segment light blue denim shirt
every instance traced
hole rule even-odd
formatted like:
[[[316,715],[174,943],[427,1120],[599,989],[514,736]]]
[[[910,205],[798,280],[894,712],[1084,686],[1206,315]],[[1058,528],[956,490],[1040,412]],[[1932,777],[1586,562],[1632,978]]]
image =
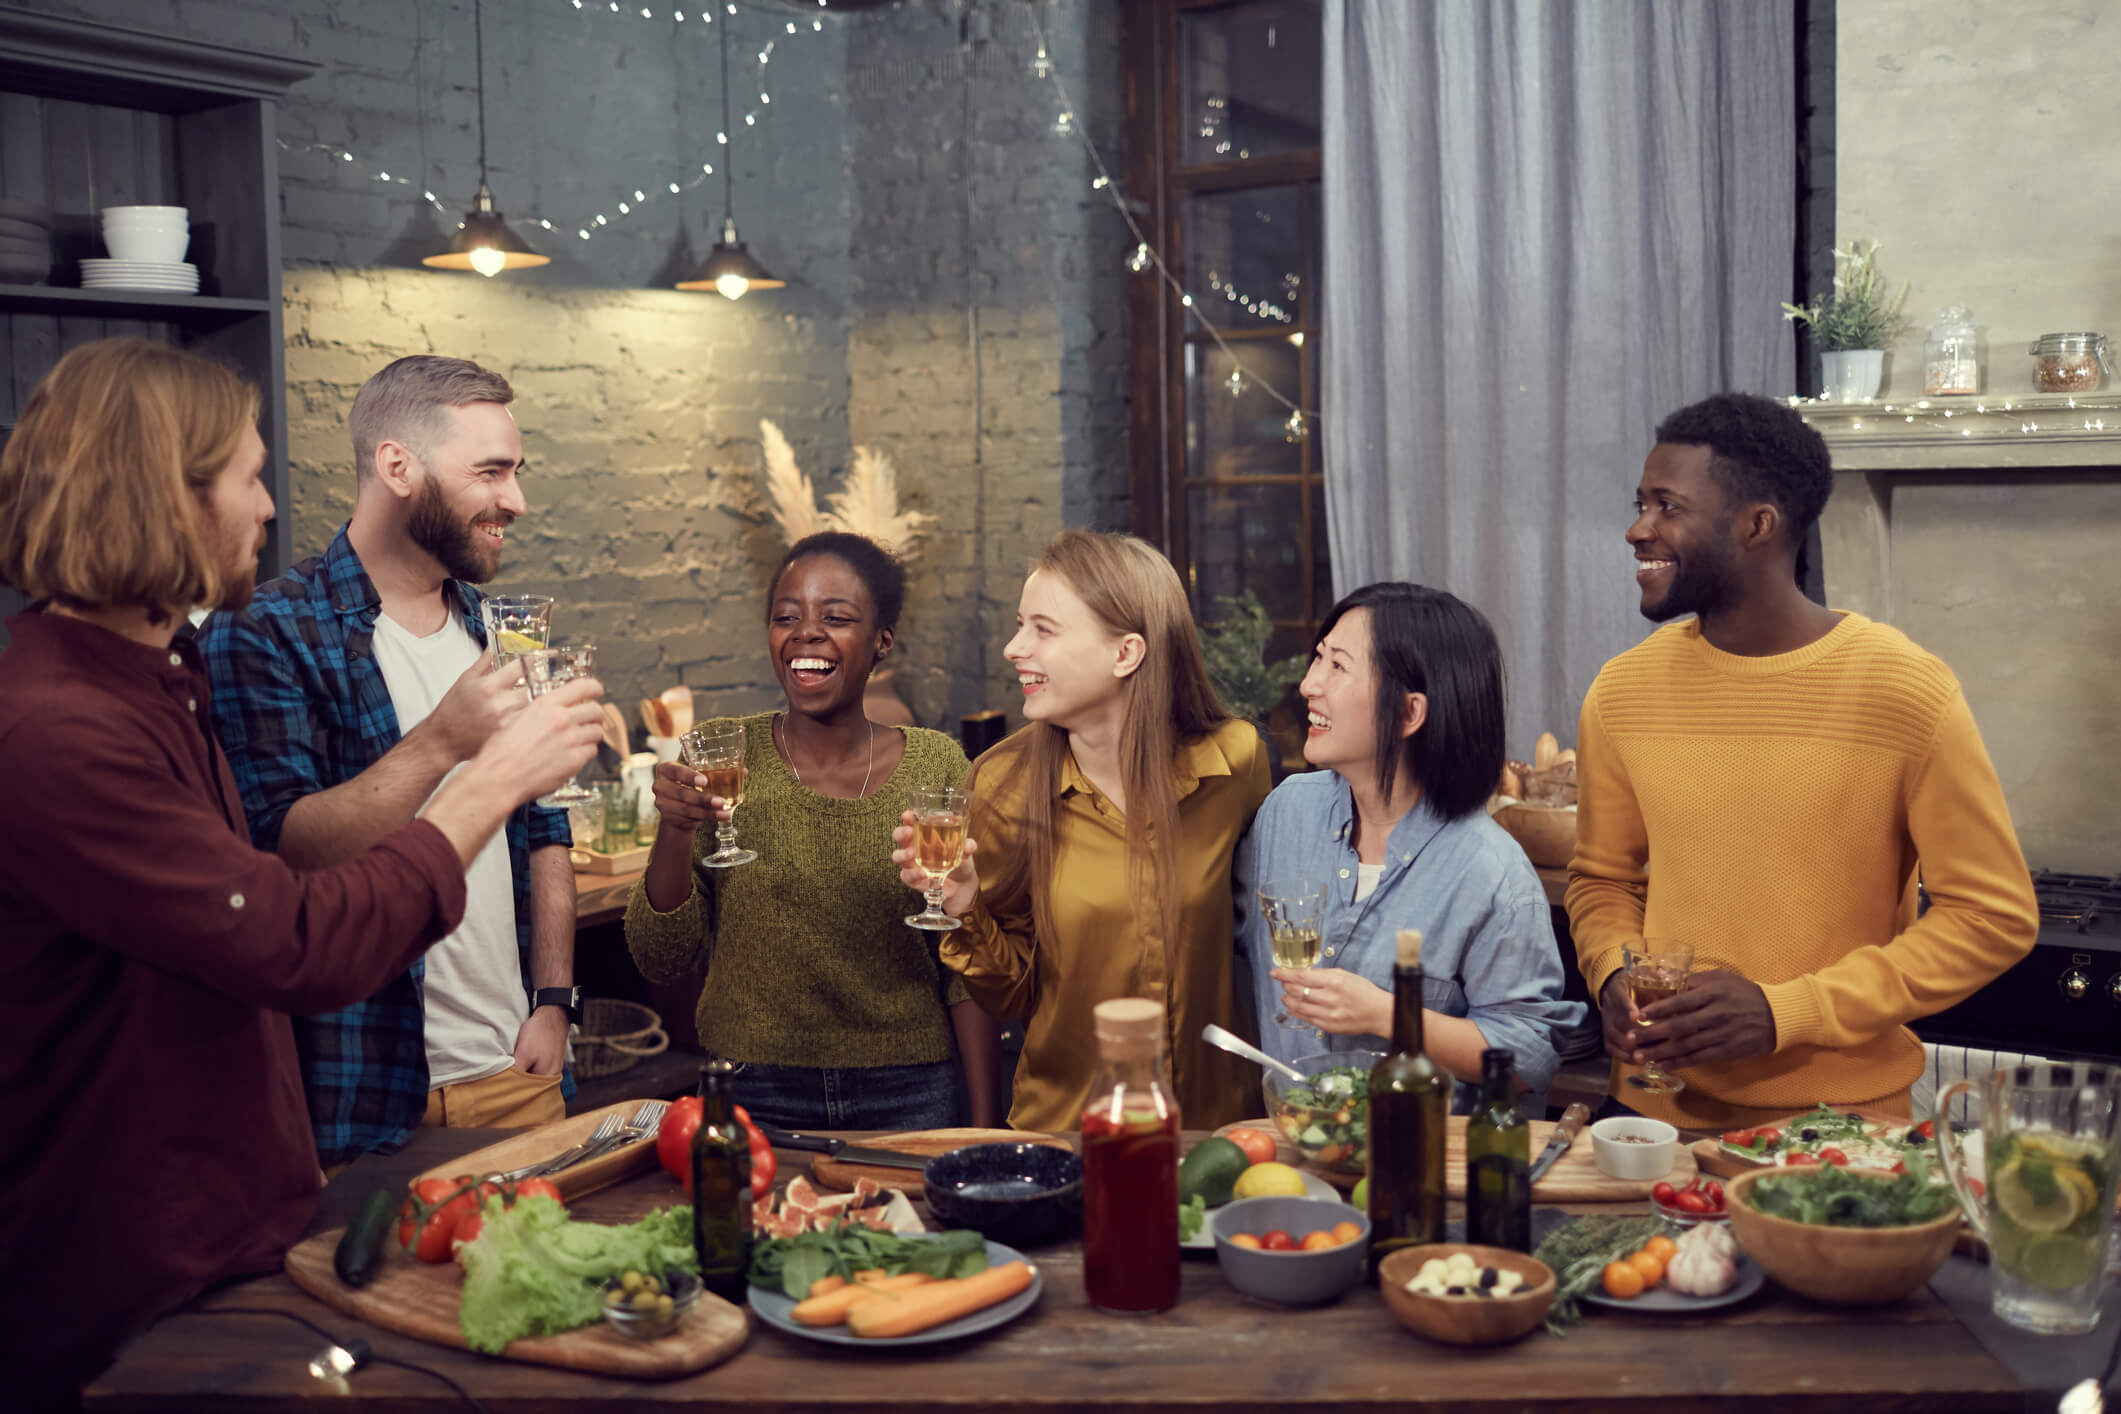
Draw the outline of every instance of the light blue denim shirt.
[[[1423,800],[1393,828],[1378,886],[1358,904],[1359,861],[1353,842],[1355,818],[1352,790],[1335,772],[1315,771],[1288,777],[1259,809],[1236,864],[1241,899],[1249,899],[1263,876],[1316,879],[1327,889],[1320,965],[1352,970],[1388,991],[1392,988],[1397,930],[1415,928],[1424,934],[1425,1007],[1434,1012],[1473,1019],[1490,1047],[1510,1048],[1527,1092],[1522,1098],[1528,1116],[1545,1117],[1545,1094],[1559,1062],[1554,1038],[1584,1020],[1584,1005],[1564,1000],[1564,972],[1543,887],[1520,846],[1483,812],[1445,822]],[[1387,1038],[1287,1029],[1273,1022],[1282,997],[1264,924],[1256,906],[1244,910],[1238,944],[1253,970],[1257,1020],[1263,1048],[1284,1060],[1328,1050],[1388,1049]],[[1454,1112],[1471,1109],[1479,1076],[1458,1077]]]

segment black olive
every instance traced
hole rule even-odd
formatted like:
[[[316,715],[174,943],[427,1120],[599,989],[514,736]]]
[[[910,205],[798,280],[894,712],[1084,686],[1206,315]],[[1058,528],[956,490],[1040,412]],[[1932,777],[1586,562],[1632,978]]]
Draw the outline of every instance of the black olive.
[[[1819,1137],[1818,1131],[1815,1128],[1807,1127],[1801,1133],[1800,1137],[1803,1141],[1808,1142],[1816,1141]]]
[[[1925,1142],[1925,1137],[1919,1129],[1911,1129],[1906,1136],[1906,1143],[1916,1145]]]
[[[1463,1296],[1467,1294],[1466,1288],[1456,1285],[1446,1287],[1446,1294],[1450,1296]]]
[[[1485,1267],[1480,1271],[1479,1286],[1484,1289],[1493,1287],[1496,1283],[1498,1276],[1498,1270],[1492,1267]]]

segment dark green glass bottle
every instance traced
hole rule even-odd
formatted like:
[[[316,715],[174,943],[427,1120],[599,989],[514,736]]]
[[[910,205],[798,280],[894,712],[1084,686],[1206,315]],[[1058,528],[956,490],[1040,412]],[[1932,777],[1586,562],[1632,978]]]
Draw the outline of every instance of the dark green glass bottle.
[[[703,1120],[693,1137],[690,1151],[694,1243],[704,1289],[733,1303],[744,1304],[748,1287],[751,1203],[750,1186],[750,1153],[747,1138],[735,1116],[732,1083],[734,1068],[727,1060],[703,1063],[699,1093],[703,1103]]]
[[[1479,1102],[1468,1121],[1466,1189],[1467,1241],[1529,1253],[1532,1249],[1531,1229],[1530,1136],[1529,1123],[1517,1100],[1512,1051],[1493,1047],[1482,1052],[1483,1079]]]
[[[1391,1051],[1373,1068],[1369,1087],[1370,1155],[1368,1168],[1369,1268],[1373,1276],[1384,1257],[1398,1248],[1443,1241],[1446,1204],[1445,1148],[1451,1076],[1423,1053],[1423,973],[1419,962],[1423,936],[1417,929],[1398,932],[1394,987],[1394,1019]]]

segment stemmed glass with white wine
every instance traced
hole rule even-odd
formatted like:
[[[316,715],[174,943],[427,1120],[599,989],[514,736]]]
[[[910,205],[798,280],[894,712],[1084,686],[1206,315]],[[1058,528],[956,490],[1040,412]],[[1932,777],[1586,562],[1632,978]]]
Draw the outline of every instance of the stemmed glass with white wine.
[[[503,667],[515,656],[545,648],[550,640],[550,621],[554,598],[546,595],[486,596],[479,603],[490,651],[496,667]]]
[[[1308,970],[1318,964],[1321,949],[1324,899],[1324,885],[1309,879],[1267,879],[1257,889],[1262,916],[1267,928],[1275,967],[1291,970]],[[1277,1010],[1274,1019],[1284,1029],[1311,1030],[1310,1024],[1291,1018],[1285,1011]]]
[[[905,917],[905,922],[914,928],[937,932],[959,929],[962,921],[943,912],[945,880],[962,863],[969,818],[966,792],[956,788],[930,788],[911,791],[909,806],[915,817],[915,861],[927,876],[925,911]]]
[[[679,737],[679,750],[685,764],[707,777],[706,795],[722,799],[733,814],[744,798],[747,774],[745,765],[746,735],[743,721],[723,720],[696,727]],[[706,867],[727,869],[757,860],[757,852],[737,847],[733,819],[717,823],[717,850],[697,862]]]
[[[1636,1027],[1647,1029],[1655,1024],[1642,1018],[1641,1011],[1653,1004],[1678,995],[1686,989],[1693,964],[1693,947],[1684,943],[1646,939],[1640,948],[1624,948],[1623,965]],[[1672,1094],[1686,1089],[1685,1079],[1666,1071],[1651,1059],[1640,1072],[1626,1075],[1626,1083],[1649,1094]]]
[[[524,669],[524,680],[530,697],[535,699],[570,681],[592,675],[595,657],[594,642],[584,642],[526,651],[520,654]],[[564,809],[597,799],[595,791],[571,777],[564,784],[536,801],[539,806]]]

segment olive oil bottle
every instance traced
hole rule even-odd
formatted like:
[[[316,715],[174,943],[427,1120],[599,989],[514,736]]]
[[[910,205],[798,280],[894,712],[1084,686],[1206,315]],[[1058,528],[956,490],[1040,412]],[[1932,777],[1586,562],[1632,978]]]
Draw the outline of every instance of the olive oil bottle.
[[[1392,1049],[1373,1069],[1369,1086],[1370,1154],[1368,1169],[1369,1267],[1372,1277],[1384,1257],[1398,1248],[1443,1241],[1446,1204],[1445,1154],[1451,1075],[1423,1054],[1423,973],[1419,962],[1423,939],[1419,930],[1403,930],[1397,933]]]
[[[1468,1122],[1465,1186],[1468,1242],[1531,1252],[1530,1126],[1516,1096],[1513,1053],[1509,1049],[1492,1048],[1482,1051],[1483,1078],[1480,1099]]]
[[[750,1253],[750,1151],[747,1137],[734,1115],[733,1065],[718,1059],[701,1065],[702,1118],[691,1144],[693,1239],[704,1289],[740,1306],[746,1302]]]

